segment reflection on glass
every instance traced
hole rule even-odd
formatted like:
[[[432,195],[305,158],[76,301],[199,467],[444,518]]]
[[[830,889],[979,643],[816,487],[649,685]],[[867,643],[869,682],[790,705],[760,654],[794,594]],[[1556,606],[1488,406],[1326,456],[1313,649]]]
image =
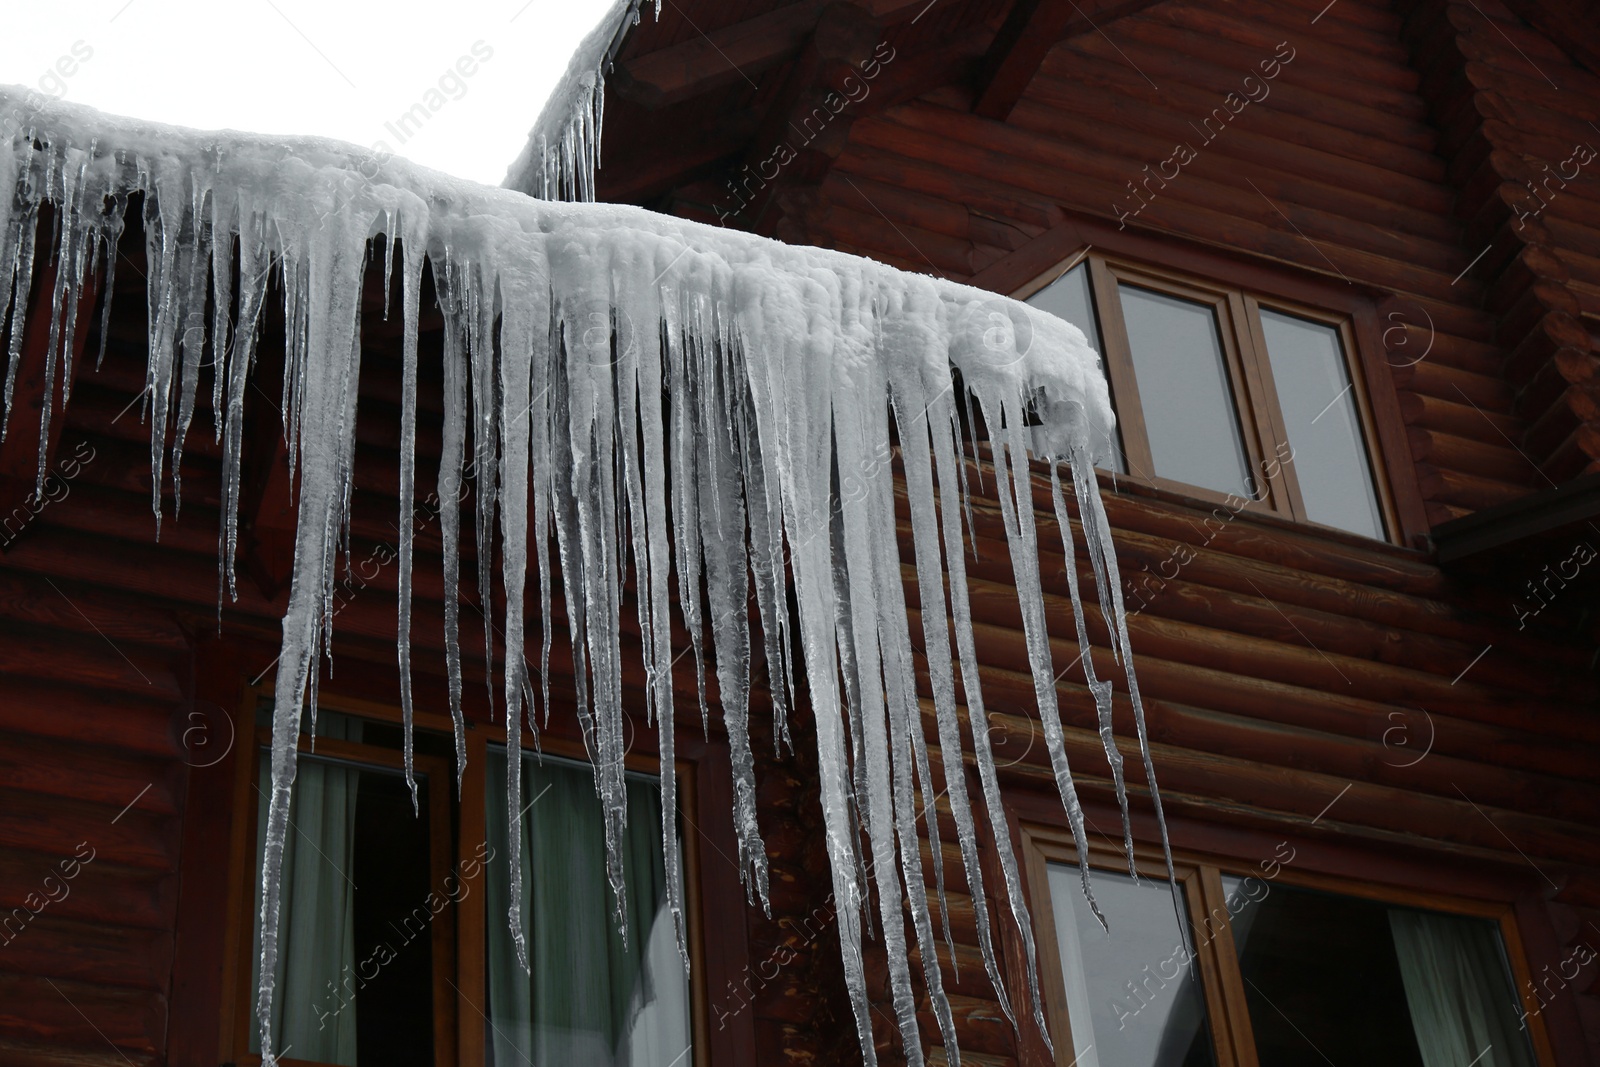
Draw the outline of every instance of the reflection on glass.
[[[1088,265],[1086,261],[1079,264],[1052,283],[1029,297],[1027,302],[1080,328],[1084,333],[1088,343],[1101,357],[1101,371],[1105,373],[1105,357],[1091,291]],[[1114,429],[1111,434],[1110,448],[1112,468],[1119,473],[1126,473],[1127,467],[1123,454],[1120,434]],[[1107,387],[1109,392],[1111,383],[1107,378]]]
[[[409,788],[398,770],[345,764],[302,753],[293,789],[289,831],[284,851],[278,963],[275,973],[273,1036],[279,1050],[290,1050],[291,1058],[348,1066],[376,1063],[432,1064],[433,1060],[432,929],[426,775],[417,779],[424,819],[414,816]],[[362,741],[360,720],[325,712],[318,722],[319,737]],[[257,856],[261,856],[266,829],[269,758],[260,755]],[[259,1053],[259,1039],[252,1025],[250,1050]],[[259,919],[251,959],[259,959]]]
[[[1137,884],[1127,876],[1092,870],[1092,888],[1109,925],[1109,933],[1098,924],[1084,899],[1077,867],[1053,864],[1047,870],[1071,1029],[1069,1060],[1076,1056],[1076,1067],[1211,1067],[1215,1062],[1200,981],[1189,967],[1168,884],[1165,880],[1143,879]],[[1064,1047],[1068,1035],[1054,1035],[1059,1050]]]
[[[1489,920],[1394,907],[1382,903],[1272,884],[1265,894],[1258,888],[1231,921],[1261,1067],[1286,1067],[1314,1062],[1381,1063],[1398,1067],[1534,1067],[1532,1053],[1519,1020],[1518,1001],[1497,927]],[[1224,875],[1223,885],[1231,900],[1241,892],[1246,880]]]
[[[1222,492],[1249,497],[1249,464],[1242,439],[1214,310],[1210,306],[1123,284],[1119,288],[1146,432],[1157,476]]]
[[[1376,538],[1384,537],[1383,524],[1360,424],[1358,408],[1337,329],[1262,308],[1261,321],[1280,408],[1283,414],[1301,491],[1310,520]]]
[[[510,900],[510,877],[504,860],[488,862],[486,1064],[508,1067],[525,1063],[641,1067],[692,1063],[688,980],[679,955],[668,902],[660,839],[661,797],[658,778],[631,772],[627,774],[627,827],[623,838],[628,932],[626,942],[616,928],[614,898],[607,878],[604,829],[591,766],[557,758],[523,753],[525,807],[521,818],[522,912],[531,974],[519,963],[506,921]],[[506,841],[505,780],[505,751],[490,752],[487,769],[487,828],[490,843]]]

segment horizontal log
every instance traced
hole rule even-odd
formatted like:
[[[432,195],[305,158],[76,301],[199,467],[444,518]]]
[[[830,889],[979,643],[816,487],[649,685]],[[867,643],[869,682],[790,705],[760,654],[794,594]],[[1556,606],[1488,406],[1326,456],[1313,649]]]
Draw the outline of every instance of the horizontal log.
[[[1325,155],[1254,135],[1246,139],[1247,130],[1239,128],[1236,140],[1231,127],[1227,146],[1200,152],[1182,172],[1225,182],[1237,175],[1229,172],[1242,161],[1257,164],[1251,180],[1272,199],[1318,206],[1323,209],[1438,243],[1454,239],[1458,226],[1446,215],[1420,211],[1413,205],[1381,194],[1384,187],[1394,188],[1398,176],[1369,167],[1370,173],[1347,173],[1358,168],[1323,167]],[[1060,95],[1077,98],[1073,111],[1034,102],[1043,92],[1034,93],[1013,111],[1012,124],[1069,143],[1083,145],[1136,162],[1127,171],[1136,181],[1142,180],[1141,164],[1157,165],[1173,155],[1178,144],[1199,148],[1200,134],[1178,115],[1137,107],[1142,119],[1125,120],[1124,108],[1100,109],[1081,97],[1095,95],[1092,89],[1076,84]],[[1333,184],[1339,176],[1357,180]],[[1125,97],[1113,97],[1127,105],[1133,103]]]
[[[1292,95],[1304,95],[1308,101],[1320,99],[1317,114],[1335,110],[1381,114],[1382,121],[1358,122],[1356,129],[1378,128],[1384,121],[1403,120],[1416,125],[1428,121],[1427,104],[1415,91],[1417,77],[1407,66],[1318,42],[1296,51],[1295,60],[1282,68],[1272,92],[1293,90]],[[1250,24],[1226,17],[1200,18],[1197,26],[1157,9],[1119,21],[1117,43],[1126,51],[1130,40],[1154,54],[1179,57],[1204,57],[1204,62],[1219,71],[1251,73],[1286,36],[1247,29]],[[1227,85],[1228,81],[1206,79],[1214,85]],[[1291,41],[1305,39],[1298,34],[1290,36]],[[1225,27],[1233,33],[1218,32]]]
[[[1511,409],[1513,399],[1509,387],[1503,379],[1456,369],[1439,362],[1425,360],[1414,364],[1391,366],[1391,374],[1397,386],[1417,393],[1476,405],[1490,411],[1506,412]]]
[[[1467,438],[1473,438],[1484,432],[1486,424],[1495,431],[1513,439],[1522,432],[1521,421],[1505,414],[1490,412],[1456,401],[1403,391],[1399,395],[1402,412],[1407,423],[1412,426],[1444,432]]]
[[[1140,202],[1125,186],[1130,180],[1143,188],[1143,166],[1154,166],[1173,151],[1170,143],[1156,158],[1142,159],[1111,141],[1105,151],[1079,139],[1068,145],[1019,130],[915,103],[895,109],[888,117],[907,128],[938,136],[945,144],[956,137],[980,147],[1105,183],[1117,190],[1106,203],[1126,201],[1132,211]],[[1213,147],[1197,129],[1185,139],[1197,154],[1194,162],[1168,183],[1156,177],[1144,195],[1154,197],[1151,209],[1166,199],[1221,212],[1241,219],[1280,218],[1237,173],[1219,165],[1229,152],[1224,134]],[[1326,239],[1348,248],[1446,272],[1460,269],[1460,252],[1450,245],[1394,232],[1355,225],[1338,216],[1320,196],[1302,201],[1275,201],[1311,239]],[[1253,117],[1245,111],[1237,121],[1247,123]]]
[[[1075,208],[1115,221],[1114,205],[1129,194],[1124,182],[1136,176],[1102,162],[1093,167],[1072,152],[1050,150],[1062,158],[1036,159],[1044,142],[1015,130],[1006,134],[1027,140],[1009,152],[962,134],[964,117],[929,108],[925,114],[906,106],[881,117],[861,120],[853,128],[853,135],[863,144],[988,178],[1001,173],[1008,185],[1059,197],[1067,174]],[[1230,190],[1225,199],[1232,209],[1187,202],[1179,193],[1200,183],[1173,182],[1170,196],[1158,196],[1137,216],[1137,226],[1186,235],[1236,252],[1245,249],[1331,277],[1356,277],[1397,290],[1444,299],[1471,294],[1451,289],[1452,273],[1424,268],[1358,248],[1341,247],[1338,240],[1324,238],[1322,255],[1257,196],[1260,207],[1249,214],[1241,195]],[[1373,234],[1352,229],[1346,239],[1370,241]],[[962,141],[962,151],[950,153],[951,139]],[[1301,228],[1316,224],[1302,217]],[[1293,214],[1303,211],[1290,205]]]
[[[33,919],[18,937],[5,945],[6,970],[21,974],[106,987],[122,987],[165,995],[171,971],[173,943],[168,931],[88,923],[57,917],[47,910]]]
[[[106,1052],[117,1056],[116,1062],[154,1064],[164,1046],[167,1019],[164,998],[156,993],[0,973],[0,1034],[25,1050],[48,1042],[61,1050],[59,1063],[85,1062],[71,1058],[77,1055],[100,1057],[87,1062],[101,1063]]]
[[[174,757],[181,752],[181,733],[176,729],[174,707],[170,700],[151,695],[120,693],[113,700],[103,694],[61,682],[60,678],[27,679],[13,675],[5,679],[6,699],[0,702],[0,732],[29,734],[61,740],[84,740],[83,722],[95,722],[93,743],[152,757]]]
[[[1455,845],[1515,858],[1518,851],[1506,842],[1508,837],[1529,856],[1593,867],[1600,856],[1600,847],[1584,827],[1544,817],[1473,805],[1472,799],[1438,797],[1344,778],[1302,768],[1278,768],[1211,753],[1201,754],[1153,742],[1152,751],[1164,802],[1170,793],[1207,798],[1211,805],[1224,801],[1278,814],[1280,819],[1310,822],[1334,797],[1341,797],[1337,811],[1327,817],[1330,831],[1364,828],[1411,837],[1419,847]],[[1094,731],[1064,726],[1070,763],[1094,768],[1101,741]],[[1019,748],[1039,727],[1021,716],[990,712],[990,727],[1004,732]],[[1036,751],[1006,770],[1006,774],[1049,778],[1049,758]],[[1130,767],[1138,768],[1138,749],[1131,739],[1119,738],[1118,744]],[[1080,785],[1097,787],[1105,778],[1090,773]],[[1142,771],[1130,771],[1130,790],[1142,777]]]
[[[1508,777],[1497,783],[1484,772],[1477,772],[1496,796],[1510,805],[1518,794],[1537,804],[1547,775],[1581,782],[1594,758],[1591,745],[1575,745],[1525,731],[1416,707],[1363,699],[1335,692],[1315,692],[1286,683],[1237,676],[1223,670],[1142,657],[1137,665],[1142,694],[1152,705],[1166,707],[1174,737],[1189,737],[1197,746],[1234,744],[1214,740],[1227,721],[1247,732],[1264,723],[1262,739],[1287,745],[1291,763],[1302,759],[1296,732],[1307,731],[1306,744],[1342,744],[1341,737],[1359,742],[1351,751],[1352,773],[1381,776],[1414,760],[1418,747],[1476,764],[1505,768]],[[984,669],[984,692],[998,686],[993,697],[1031,708],[1035,702],[1030,668],[1013,655]],[[1073,696],[1072,714],[1092,725],[1092,704],[1073,680],[1058,683],[1059,691]],[[1122,673],[1097,652],[1102,678],[1110,678],[1120,691]],[[1123,730],[1131,730],[1131,709],[1119,699],[1114,706]],[[921,688],[931,697],[925,678]]]
[[[1517,448],[1497,437],[1482,440],[1482,435],[1470,437],[1456,435],[1443,431],[1413,427],[1408,434],[1413,459],[1427,461],[1437,466],[1515,484],[1536,473],[1531,463]]]
[[[78,799],[105,806],[107,820],[127,806],[164,815],[176,814],[183,792],[182,765],[174,760],[157,760],[76,742],[50,740],[26,735],[6,735],[0,747],[0,780],[12,788],[58,797]]]
[[[99,856],[91,839],[80,853],[90,861],[63,868],[61,864],[79,854],[81,842],[63,842],[58,853],[44,854],[8,850],[0,853],[0,920],[12,919],[6,933],[13,944],[30,935],[32,922],[41,915],[98,924],[151,929],[170,929],[177,900],[178,879],[175,874],[119,866]],[[75,876],[63,882],[61,876],[75,871]],[[49,901],[50,891],[61,899]],[[47,886],[46,877],[57,879]]]
[[[17,1039],[0,1032],[0,1055],[10,1067],[162,1067],[166,1058],[155,1052],[125,1052],[114,1046],[102,1042],[95,1046],[72,1046],[53,1041],[34,1039]]]
[[[1437,134],[1419,117],[1385,113],[1347,100],[1348,90],[1324,94],[1290,81],[1296,68],[1292,61],[1273,85],[1270,111],[1276,119],[1258,124],[1259,129],[1283,130],[1291,140],[1311,140],[1326,135],[1325,146],[1340,151],[1358,147],[1359,157],[1381,163],[1382,155],[1375,150],[1377,141],[1392,139],[1391,167],[1435,182],[1444,180],[1443,162],[1426,156],[1433,150]],[[1119,39],[1120,53],[1166,90],[1186,87],[1212,98],[1196,113],[1207,114],[1212,106],[1220,106],[1222,95],[1237,86],[1255,63],[1271,56],[1252,53],[1246,64],[1226,65],[1130,39]],[[1073,39],[1070,50],[1116,61],[1119,51],[1096,33]],[[1204,49],[1208,58],[1214,46]],[[1056,61],[1065,60],[1058,51]]]
[[[1534,478],[1530,476],[1525,484],[1514,484],[1419,462],[1418,469],[1419,484],[1426,498],[1458,505],[1476,510],[1503,504],[1527,494],[1532,490]]]
[[[1328,71],[1361,71],[1360,77],[1396,90],[1415,93],[1420,78],[1410,65],[1410,56],[1391,25],[1361,26],[1331,17],[1331,11],[1312,26],[1317,10],[1300,11],[1291,6],[1279,6],[1258,0],[1235,0],[1225,9],[1155,7],[1148,15],[1204,34],[1218,37],[1268,53],[1292,33],[1296,36],[1311,32],[1315,45],[1304,53],[1304,64]]]
[[[181,654],[189,649],[189,639],[175,624],[173,619],[143,601],[100,588],[66,580],[53,580],[40,575],[10,570],[0,572],[0,617],[11,623],[43,631],[96,636],[112,648],[133,650],[144,656]]]
[[[179,821],[170,814],[131,808],[120,813],[96,802],[27,791],[23,782],[0,789],[0,810],[7,812],[6,820],[0,820],[0,847],[35,853],[43,866],[69,855],[78,842],[90,841],[97,858],[113,864],[164,873],[177,870],[179,855]],[[78,727],[84,733],[99,726],[79,720]]]
[[[85,637],[58,632],[42,632],[0,620],[0,674],[40,680],[71,678],[78,685],[108,693],[121,692],[176,701],[179,695],[176,658],[130,643],[113,644],[98,637]]]

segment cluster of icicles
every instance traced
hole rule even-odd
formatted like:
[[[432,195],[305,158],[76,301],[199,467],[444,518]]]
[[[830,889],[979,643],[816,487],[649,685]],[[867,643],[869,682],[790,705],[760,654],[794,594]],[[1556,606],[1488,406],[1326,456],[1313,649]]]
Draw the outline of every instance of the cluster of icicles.
[[[605,78],[632,27],[638,24],[644,0],[614,0],[610,9],[574,52],[566,71],[530,131],[523,150],[509,168],[504,185],[543,199],[586,202],[595,200],[595,177],[599,164],[604,110]],[[661,18],[661,0],[654,0],[654,17]]]
[[[625,569],[631,565],[647,681],[644,712],[659,728],[662,767],[673,766],[672,601],[701,663],[707,622],[733,770],[733,814],[746,889],[765,904],[767,871],[748,728],[753,642],[762,646],[780,745],[798,674],[808,686],[845,975],[866,1062],[875,1062],[861,938],[877,927],[886,951],[892,999],[909,1061],[922,1062],[904,913],[909,911],[930,1002],[952,1063],[957,1054],[918,843],[919,817],[939,857],[935,788],[922,723],[914,648],[923,647],[945,783],[989,979],[1010,1014],[996,959],[962,754],[974,760],[1008,906],[1026,954],[1031,1003],[1042,1030],[1032,937],[988,738],[967,592],[963,516],[970,486],[958,407],[977,403],[992,444],[993,487],[1003,512],[1044,737],[1080,856],[1086,853],[1082,816],[1067,762],[1042,599],[1028,453],[1047,461],[1082,656],[1128,832],[1121,759],[1112,736],[1111,685],[1093,672],[1059,467],[1068,466],[1102,607],[1128,682],[1148,774],[1149,758],[1109,532],[1092,469],[1092,442],[1106,441],[1112,415],[1095,357],[1075,328],[1009,299],[826,250],[801,248],[618,206],[544,202],[391,161],[375,164],[348,145],[178,131],[0,94],[14,122],[0,162],[0,292],[9,296],[8,418],[34,262],[55,263],[49,376],[68,382],[78,294],[90,273],[109,295],[127,210],[140,204],[147,257],[149,329],[146,389],[157,535],[165,463],[177,495],[182,448],[198,409],[202,365],[213,364],[212,427],[225,449],[219,585],[233,592],[242,413],[270,276],[281,285],[288,333],[282,405],[288,460],[299,487],[293,575],[278,662],[262,897],[259,1020],[269,1050],[282,860],[303,707],[316,708],[316,677],[331,634],[337,558],[348,551],[364,275],[375,244],[403,294],[398,653],[410,765],[410,651],[411,617],[419,307],[425,260],[431,265],[445,326],[441,499],[456,499],[472,453],[480,604],[491,610],[497,524],[505,649],[538,651],[504,656],[498,702],[508,722],[538,728],[536,681],[547,716],[553,575],[558,573],[572,637],[578,707],[603,808],[609,875],[622,916],[623,698],[620,655]],[[896,441],[914,541],[922,633],[911,634],[901,568],[890,443]],[[668,900],[681,898],[673,774],[661,776]],[[454,596],[443,619],[459,760],[462,676]],[[460,515],[442,511],[444,588],[458,589]],[[522,952],[519,834],[507,839],[513,937]],[[514,828],[522,807],[519,759],[508,759],[506,805]],[[57,208],[54,233],[37,226],[47,200]],[[949,933],[941,867],[936,862],[940,915]],[[956,669],[970,719],[964,742]]]

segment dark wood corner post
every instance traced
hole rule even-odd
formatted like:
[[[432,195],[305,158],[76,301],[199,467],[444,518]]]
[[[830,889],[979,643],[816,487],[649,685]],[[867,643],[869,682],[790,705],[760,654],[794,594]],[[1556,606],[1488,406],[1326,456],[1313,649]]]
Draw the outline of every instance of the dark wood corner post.
[[[240,652],[233,643],[213,636],[195,642],[190,689],[174,728],[187,771],[187,786],[182,808],[179,899],[169,1009],[169,1067],[216,1067],[222,1060],[222,1026],[226,1003],[226,961],[232,958],[228,944],[234,799],[239,763],[253,752],[253,725],[245,706],[246,689]]]

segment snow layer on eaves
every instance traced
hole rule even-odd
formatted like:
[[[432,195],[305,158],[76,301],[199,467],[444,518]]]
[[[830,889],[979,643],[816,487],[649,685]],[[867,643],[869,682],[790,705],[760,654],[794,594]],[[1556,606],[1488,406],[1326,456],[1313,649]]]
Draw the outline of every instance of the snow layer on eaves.
[[[816,718],[820,787],[845,971],[865,1059],[875,1059],[861,936],[876,926],[885,945],[893,1004],[911,1062],[921,1061],[905,914],[908,909],[942,1045],[957,1054],[917,842],[917,821],[937,800],[922,723],[914,649],[923,649],[941,749],[971,752],[990,822],[1005,825],[982,700],[965,578],[963,508],[970,490],[958,406],[976,404],[993,444],[992,485],[1004,515],[1045,745],[1082,856],[1084,824],[1067,762],[1044,612],[1028,455],[1048,461],[1063,549],[1075,550],[1058,467],[1068,467],[1101,602],[1132,697],[1147,774],[1150,767],[1114,555],[1091,464],[1113,421],[1097,359],[1076,328],[1010,299],[836,252],[790,245],[620,206],[552,202],[478,185],[331,141],[198,132],[124,119],[0,90],[0,300],[9,338],[5,400],[7,430],[35,263],[54,268],[46,376],[69,384],[79,292],[90,276],[109,293],[126,212],[138,203],[146,242],[149,333],[143,415],[150,421],[154,527],[158,536],[165,471],[180,502],[182,449],[210,385],[211,429],[224,448],[218,595],[232,592],[243,412],[269,276],[281,281],[288,338],[281,405],[288,459],[300,485],[293,571],[276,680],[257,1015],[269,1050],[282,860],[300,724],[333,632],[335,576],[348,540],[358,407],[362,280],[374,250],[383,250],[403,324],[397,648],[409,742],[411,632],[442,623],[459,739],[462,674],[454,600],[440,620],[411,617],[419,306],[425,260],[431,266],[445,325],[442,499],[473,478],[480,604],[505,603],[505,647],[529,650],[492,665],[490,703],[534,731],[550,709],[546,677],[556,581],[574,644],[578,714],[594,761],[618,916],[622,916],[623,724],[620,641],[625,568],[633,569],[651,721],[673,722],[671,619],[686,624],[698,669],[708,628],[734,770],[733,804],[742,872],[752,897],[765,903],[766,871],[748,729],[752,657],[765,656],[778,739],[799,683]],[[1009,1013],[989,930],[973,811],[962,774],[945,783],[990,977]],[[921,603],[921,634],[912,638],[901,576],[891,455],[905,474]],[[992,835],[1011,918],[1024,942],[1033,1014],[1041,1022],[1030,924],[1007,832]],[[1084,655],[1102,738],[1120,794],[1122,760],[1111,734],[1111,692]],[[672,775],[665,776],[661,835],[673,900],[679,883]],[[460,588],[460,513],[442,510],[445,588]],[[508,760],[507,812],[521,813],[520,760]],[[1080,641],[1087,642],[1073,564],[1067,568]],[[60,225],[39,237],[40,209],[55,204]],[[508,921],[521,947],[519,875]],[[505,843],[510,871],[520,872],[516,833]],[[660,731],[663,765],[672,765],[672,730]]]
[[[510,166],[503,186],[549,200],[590,201],[595,199],[594,177],[599,165],[604,98],[604,80],[629,31],[638,24],[644,0],[615,0],[597,26],[583,39],[533,125],[524,148]],[[660,18],[660,0],[655,0],[655,15]]]

